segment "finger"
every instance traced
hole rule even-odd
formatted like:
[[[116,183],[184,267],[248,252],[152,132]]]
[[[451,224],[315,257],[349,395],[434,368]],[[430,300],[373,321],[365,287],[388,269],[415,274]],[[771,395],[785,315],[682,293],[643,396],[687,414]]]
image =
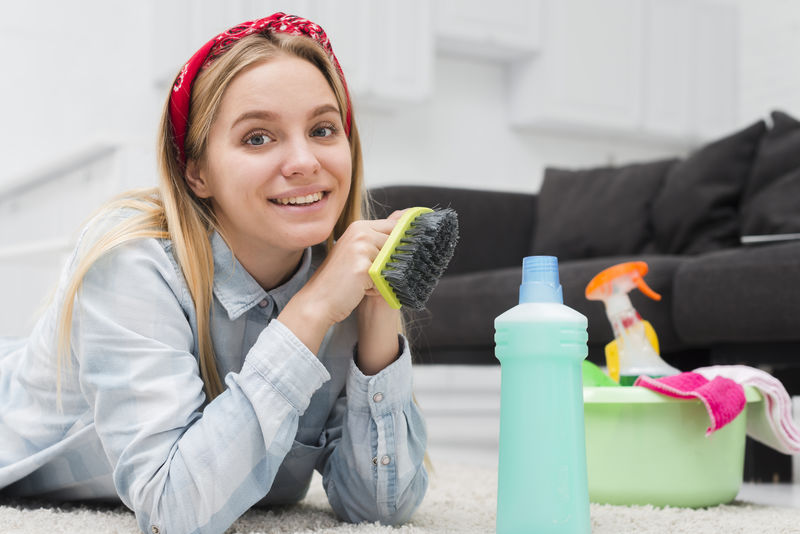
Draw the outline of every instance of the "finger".
[[[378,219],[367,221],[369,228],[375,231],[386,235],[390,234],[395,227],[397,223],[397,219],[386,218],[388,219]]]
[[[387,218],[389,220],[395,221],[395,222],[401,218],[403,214],[411,208],[401,210],[397,210],[390,214]]]
[[[372,263],[376,258],[388,239],[392,229],[394,228],[394,224],[386,220],[378,221],[364,221],[364,223],[352,237],[362,244],[358,249],[360,254],[364,254]]]

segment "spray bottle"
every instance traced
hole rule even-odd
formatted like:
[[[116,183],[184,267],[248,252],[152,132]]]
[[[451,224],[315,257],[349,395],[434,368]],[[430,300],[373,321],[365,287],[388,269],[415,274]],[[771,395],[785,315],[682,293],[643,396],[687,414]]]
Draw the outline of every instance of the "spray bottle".
[[[604,302],[607,316],[611,324],[615,338],[606,348],[607,363],[613,379],[617,373],[621,385],[632,385],[638,376],[645,375],[656,378],[680,373],[680,371],[663,361],[659,355],[657,337],[649,322],[645,321],[633,307],[628,294],[632,290],[637,288],[644,294],[657,302],[662,297],[650,288],[643,279],[648,270],[647,264],[641,261],[618,264],[601,271],[590,281],[585,290],[586,298],[592,300],[600,300]],[[618,354],[618,363],[613,360]]]
[[[571,534],[587,534],[591,532],[588,491],[581,367],[581,363],[588,353],[587,317],[563,305],[557,258],[550,256],[524,257],[519,304],[497,317],[495,321],[496,356],[501,364],[501,402],[496,533],[503,534],[541,532]]]

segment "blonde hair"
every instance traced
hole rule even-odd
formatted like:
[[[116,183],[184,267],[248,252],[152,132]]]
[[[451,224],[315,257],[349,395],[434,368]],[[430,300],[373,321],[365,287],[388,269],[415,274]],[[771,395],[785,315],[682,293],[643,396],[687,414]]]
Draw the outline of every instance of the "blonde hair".
[[[218,372],[210,328],[210,316],[213,298],[214,262],[209,238],[212,230],[222,233],[208,202],[195,196],[185,181],[185,169],[174,141],[168,112],[169,98],[163,110],[158,141],[160,178],[158,188],[127,192],[106,205],[95,219],[122,209],[134,209],[137,215],[123,219],[96,241],[81,257],[66,288],[57,330],[58,362],[59,375],[57,389],[60,398],[60,372],[65,359],[69,361],[74,302],[86,273],[98,259],[117,246],[142,238],[167,238],[171,240],[176,258],[187,284],[196,311],[199,367],[208,401],[222,393],[224,387]],[[197,76],[193,87],[185,149],[187,159],[201,160],[205,156],[209,132],[216,117],[226,89],[235,77],[246,68],[283,54],[288,54],[311,62],[322,72],[334,92],[344,123],[348,105],[346,91],[336,69],[323,49],[310,38],[277,33],[257,33],[241,39]],[[327,241],[328,249],[351,223],[366,216],[366,211],[360,139],[351,110],[351,126],[349,138],[352,164],[351,186],[346,204]]]

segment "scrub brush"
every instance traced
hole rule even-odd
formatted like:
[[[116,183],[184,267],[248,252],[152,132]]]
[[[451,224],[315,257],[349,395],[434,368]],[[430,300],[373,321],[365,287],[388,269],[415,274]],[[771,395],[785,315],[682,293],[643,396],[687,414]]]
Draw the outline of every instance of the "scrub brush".
[[[399,309],[403,304],[415,310],[422,310],[441,276],[452,258],[458,237],[458,221],[456,212],[451,209],[434,210],[423,207],[415,207],[407,210],[401,217],[369,269],[369,273],[376,288],[393,309]]]

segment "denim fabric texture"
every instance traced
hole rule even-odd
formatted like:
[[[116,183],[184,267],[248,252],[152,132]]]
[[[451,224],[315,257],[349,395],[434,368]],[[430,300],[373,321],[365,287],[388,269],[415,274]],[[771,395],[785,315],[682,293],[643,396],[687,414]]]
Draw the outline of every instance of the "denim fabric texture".
[[[120,500],[135,512],[141,530],[161,533],[222,532],[252,505],[294,503],[304,497],[314,470],[320,471],[331,507],[344,521],[396,524],[407,520],[422,500],[429,479],[422,463],[427,442],[424,421],[412,398],[411,356],[405,337],[400,339],[401,353],[396,361],[375,376],[364,376],[353,361],[358,334],[355,315],[329,329],[317,357],[275,318],[291,298],[306,283],[324,257],[324,248],[308,248],[296,273],[283,285],[267,292],[244,270],[218,233],[211,236],[215,268],[211,325],[218,369],[227,389],[217,398],[207,403],[199,373],[196,318],[192,300],[168,240],[141,239],[114,249],[91,267],[77,296],[72,328],[71,358],[61,368],[61,410],[57,405],[56,326],[66,282],[87,236],[85,231],[63,273],[56,296],[25,340],[0,339],[0,487],[3,494],[65,500]]]

